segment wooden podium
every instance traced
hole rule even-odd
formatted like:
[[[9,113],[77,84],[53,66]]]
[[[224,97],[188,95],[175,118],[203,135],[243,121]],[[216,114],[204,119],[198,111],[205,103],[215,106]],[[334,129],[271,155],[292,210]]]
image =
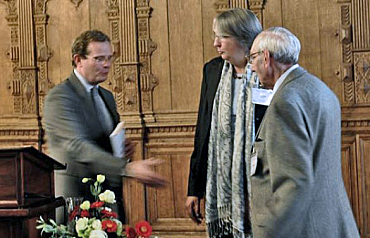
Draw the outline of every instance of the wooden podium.
[[[64,205],[63,197],[55,198],[54,189],[54,170],[65,169],[66,166],[56,161],[32,147],[20,147],[22,148],[0,149],[0,237],[13,238],[36,238],[41,237],[40,231],[36,230],[36,221],[41,215],[46,219],[55,217],[55,208]]]

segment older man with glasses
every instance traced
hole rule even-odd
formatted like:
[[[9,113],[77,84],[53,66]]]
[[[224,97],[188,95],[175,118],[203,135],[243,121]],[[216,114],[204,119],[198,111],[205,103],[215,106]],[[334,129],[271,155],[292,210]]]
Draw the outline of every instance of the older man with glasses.
[[[253,238],[304,238],[308,237],[327,238],[355,238],[359,236],[342,178],[341,165],[341,110],[339,101],[333,92],[320,80],[309,73],[297,64],[301,46],[297,37],[287,30],[280,27],[274,27],[264,31],[257,36],[251,48],[250,60],[252,64],[251,69],[257,73],[263,87],[273,90],[273,96],[261,125],[254,144],[248,173],[251,183],[251,202],[253,233]]]

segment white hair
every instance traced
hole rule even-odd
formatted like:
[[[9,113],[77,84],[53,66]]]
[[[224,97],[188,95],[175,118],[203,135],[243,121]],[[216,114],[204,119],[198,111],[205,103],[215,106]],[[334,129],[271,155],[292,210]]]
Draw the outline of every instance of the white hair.
[[[295,64],[298,62],[301,46],[300,42],[296,36],[288,30],[282,27],[273,27],[264,31],[259,35],[257,37],[255,41],[255,46],[257,51],[261,51],[265,50],[269,51],[273,59],[277,62],[285,64]]]

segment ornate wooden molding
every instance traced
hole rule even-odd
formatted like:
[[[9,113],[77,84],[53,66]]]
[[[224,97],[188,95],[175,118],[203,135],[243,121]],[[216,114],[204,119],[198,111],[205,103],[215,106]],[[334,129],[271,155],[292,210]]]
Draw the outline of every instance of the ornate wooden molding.
[[[249,6],[250,10],[254,12],[254,13],[257,17],[263,26],[263,11],[266,1],[267,0],[249,0]]]
[[[351,34],[352,30],[351,25],[351,8],[349,4],[345,3],[345,4],[340,6],[341,16],[341,26],[339,32],[339,39],[342,45],[342,62],[340,66],[340,71],[338,74],[342,83],[343,91],[342,96],[344,103],[355,103],[355,86],[353,78],[353,74],[352,51],[352,38]]]
[[[341,26],[339,32],[339,39],[342,45],[342,62],[338,74],[342,83],[343,90],[342,97],[344,105],[359,104],[366,104],[370,103],[370,83],[369,79],[370,75],[369,65],[370,61],[369,55],[370,47],[370,43],[369,30],[366,26],[370,19],[370,15],[366,14],[370,11],[370,7],[367,3],[368,0],[336,0],[340,3],[341,17]]]
[[[370,92],[369,94],[370,88],[370,52],[366,52],[360,53],[355,52],[354,55],[354,69],[355,83],[356,93],[355,91],[356,99],[356,103],[361,104],[370,102]]]
[[[117,57],[113,65],[113,79],[108,83],[112,84],[119,113],[139,113],[139,97],[138,82],[139,68],[137,44],[138,40],[137,38],[136,11],[136,1],[134,0],[123,1],[113,0],[106,0],[108,8],[107,12],[110,25],[110,30],[112,38],[113,49]]]
[[[219,13],[223,11],[227,10],[231,7],[229,5],[229,0],[219,0],[215,2],[214,5],[216,9],[216,12]]]
[[[367,119],[361,120],[362,119],[358,119],[356,120],[342,120],[341,125],[342,123],[342,129],[358,128],[361,127],[370,127],[370,120],[365,120]]]
[[[263,26],[263,11],[266,1],[267,0],[217,0],[214,4],[217,13],[233,8],[243,8],[247,9],[247,8],[254,12],[257,17],[260,21]]]
[[[41,115],[44,103],[44,99],[47,93],[55,84],[49,79],[48,72],[48,62],[50,58],[51,58],[53,54],[47,44],[46,29],[48,22],[49,17],[46,13],[46,5],[49,0],[35,0],[34,16],[35,28],[37,51],[37,56],[38,78],[38,85],[39,105],[40,113]]]
[[[370,18],[369,14],[370,10],[369,0],[352,0],[351,3],[352,12],[356,14],[352,14],[353,38],[353,49],[356,50],[365,50],[369,51],[370,49],[370,36],[369,38],[370,30],[370,25],[369,27]]]
[[[147,121],[154,121],[153,116],[153,96],[152,94],[154,89],[158,84],[158,79],[152,74],[151,67],[151,56],[153,52],[157,47],[155,41],[154,43],[150,37],[149,19],[151,16],[152,9],[149,4],[149,0],[137,0],[137,5],[136,10],[138,25],[138,37],[139,51],[140,73],[140,78],[141,100],[142,110],[145,115]],[[148,118],[152,116],[152,119]]]
[[[74,4],[76,9],[80,6],[79,5],[84,1],[82,0],[70,0],[70,2]]]

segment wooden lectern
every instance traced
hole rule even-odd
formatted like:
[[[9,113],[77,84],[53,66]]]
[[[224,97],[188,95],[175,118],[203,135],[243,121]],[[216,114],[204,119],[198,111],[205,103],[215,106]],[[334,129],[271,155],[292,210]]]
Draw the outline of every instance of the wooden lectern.
[[[40,231],[36,230],[36,221],[41,215],[46,219],[55,217],[55,208],[64,205],[63,197],[55,198],[54,189],[54,170],[65,169],[66,166],[56,161],[32,147],[20,147],[22,148],[0,149],[0,237],[13,238],[36,238],[41,237]]]

